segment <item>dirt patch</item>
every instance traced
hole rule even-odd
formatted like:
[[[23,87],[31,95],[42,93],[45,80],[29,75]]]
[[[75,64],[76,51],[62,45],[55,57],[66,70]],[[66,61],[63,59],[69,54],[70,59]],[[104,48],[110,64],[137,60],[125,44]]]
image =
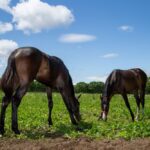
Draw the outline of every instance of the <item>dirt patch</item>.
[[[127,141],[122,139],[118,140],[94,140],[86,138],[71,139],[61,138],[53,138],[38,140],[28,140],[10,139],[2,139],[4,138],[0,139],[0,150],[49,150],[47,149],[54,150],[117,150],[149,150],[150,148],[150,138],[139,139]]]

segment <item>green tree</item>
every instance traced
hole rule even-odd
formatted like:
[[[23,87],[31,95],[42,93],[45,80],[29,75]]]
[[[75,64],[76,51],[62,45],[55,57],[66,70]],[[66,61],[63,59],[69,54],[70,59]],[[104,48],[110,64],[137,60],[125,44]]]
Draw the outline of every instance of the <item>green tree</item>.
[[[102,82],[90,82],[88,85],[88,92],[91,93],[102,93],[104,87],[104,83]]]
[[[75,87],[75,92],[78,93],[82,92],[83,93],[88,93],[88,84],[84,82],[80,82],[76,84]]]
[[[150,94],[150,77],[149,77],[147,82],[146,89],[146,93],[149,94]]]

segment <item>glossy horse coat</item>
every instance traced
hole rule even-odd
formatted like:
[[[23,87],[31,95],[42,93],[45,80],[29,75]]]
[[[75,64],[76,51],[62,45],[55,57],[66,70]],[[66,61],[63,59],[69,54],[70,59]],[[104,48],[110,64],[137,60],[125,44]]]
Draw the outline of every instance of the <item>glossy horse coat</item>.
[[[114,94],[121,94],[124,100],[126,105],[129,110],[133,121],[134,121],[134,115],[130,107],[130,106],[127,95],[128,94],[133,93],[136,100],[137,106],[137,120],[139,115],[140,103],[142,106],[144,112],[145,95],[145,91],[147,79],[147,76],[144,71],[138,68],[134,68],[136,69],[122,70],[114,70],[108,77],[105,84],[103,93],[101,99],[101,105],[102,111],[100,117],[101,118],[105,120],[107,119],[107,115],[109,110],[109,103],[111,99]]]
[[[5,112],[8,105],[12,100],[12,129],[15,133],[19,134],[17,116],[17,110],[22,98],[25,94],[26,93],[28,88],[33,80],[36,80],[46,85],[47,87],[47,91],[49,111],[49,115],[48,120],[50,125],[52,124],[51,113],[53,105],[52,96],[52,89],[54,88],[58,90],[61,94],[65,104],[69,112],[70,117],[73,124],[77,124],[77,123],[80,119],[79,107],[79,103],[76,97],[75,96],[74,89],[71,77],[68,70],[64,64],[59,58],[52,56],[50,56],[33,47],[22,47],[24,48],[15,49],[17,50],[13,51],[9,57],[7,67],[2,77],[1,82],[1,87],[5,94],[2,101],[1,113],[0,120],[0,133],[3,134],[4,132],[4,126]]]

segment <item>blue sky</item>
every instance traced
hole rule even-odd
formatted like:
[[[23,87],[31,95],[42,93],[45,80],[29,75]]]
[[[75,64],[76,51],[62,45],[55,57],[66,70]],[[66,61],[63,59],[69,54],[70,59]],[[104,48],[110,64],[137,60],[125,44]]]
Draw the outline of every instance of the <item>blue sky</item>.
[[[135,67],[140,67],[150,75],[150,64],[149,60],[150,54],[150,1],[148,0],[93,0],[25,0],[0,0],[0,68],[0,74],[2,74],[6,66],[6,60],[9,54],[13,49],[13,48],[25,46],[33,46],[38,48],[46,53],[60,57],[64,62],[68,68],[73,79],[74,83],[82,81],[88,82],[93,81],[103,81],[113,69],[127,69]]]

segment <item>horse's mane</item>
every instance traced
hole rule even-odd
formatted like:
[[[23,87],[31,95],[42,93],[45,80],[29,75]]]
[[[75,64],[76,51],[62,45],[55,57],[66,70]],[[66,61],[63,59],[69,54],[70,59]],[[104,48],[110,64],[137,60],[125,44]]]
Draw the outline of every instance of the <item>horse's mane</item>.
[[[64,70],[66,73],[68,77],[68,81],[69,89],[72,97],[73,96],[75,95],[74,89],[73,82],[68,69],[67,68],[64,63],[61,59],[55,56],[48,56],[50,57],[54,59],[55,59],[55,63],[57,60],[57,63],[61,65],[64,69]]]
[[[74,86],[73,86],[72,78],[71,77],[70,74],[69,74],[69,85],[70,85],[70,90],[71,90],[71,93],[73,97],[75,95],[75,92],[74,92]],[[68,72],[69,73],[69,72]]]
[[[103,92],[103,96],[107,96],[113,88],[114,84],[118,79],[117,78],[117,74],[118,74],[120,70],[116,69],[118,70],[113,70],[108,77],[105,83],[104,91]]]

